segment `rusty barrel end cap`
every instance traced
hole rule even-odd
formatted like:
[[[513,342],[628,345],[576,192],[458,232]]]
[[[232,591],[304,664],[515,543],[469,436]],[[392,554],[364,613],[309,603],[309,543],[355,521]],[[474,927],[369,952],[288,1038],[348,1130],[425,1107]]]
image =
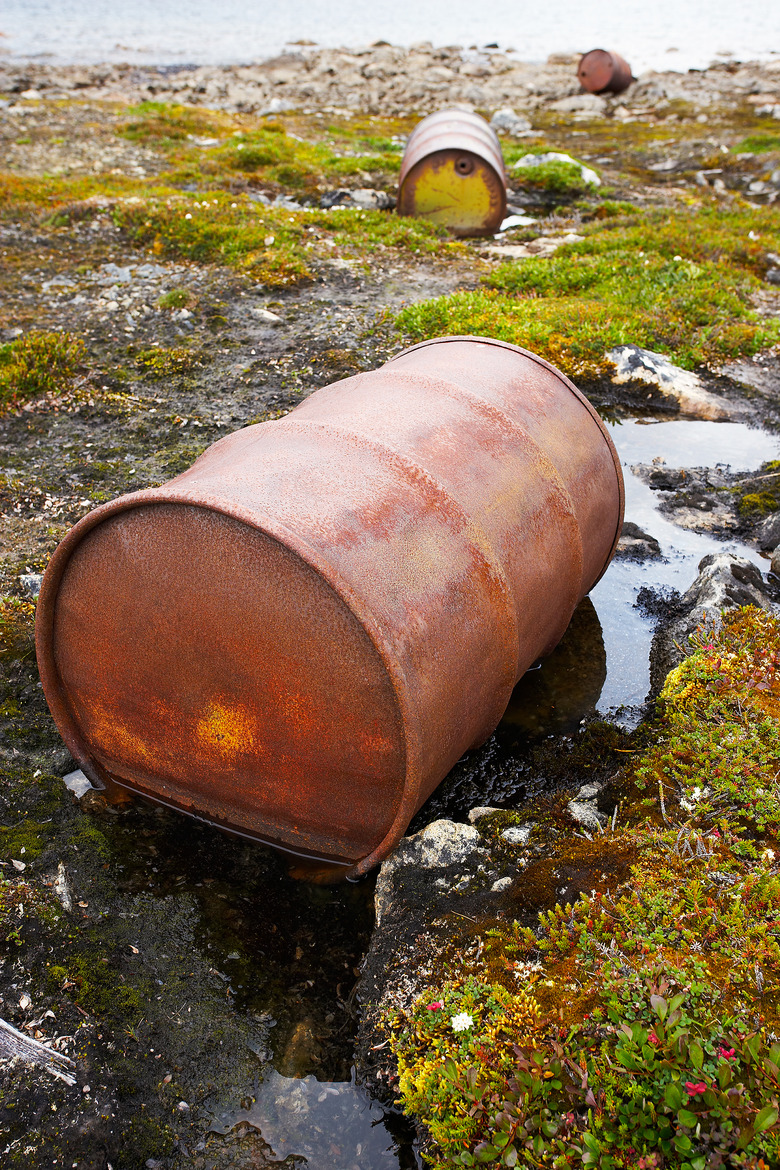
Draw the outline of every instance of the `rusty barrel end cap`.
[[[56,579],[56,600],[39,644],[45,692],[79,757],[93,769],[145,795],[233,831],[283,846],[299,855],[348,865],[371,851],[389,830],[405,784],[405,739],[393,684],[372,640],[341,596],[290,548],[255,527],[215,510],[162,499],[157,502],[128,501],[84,532],[49,570]]]

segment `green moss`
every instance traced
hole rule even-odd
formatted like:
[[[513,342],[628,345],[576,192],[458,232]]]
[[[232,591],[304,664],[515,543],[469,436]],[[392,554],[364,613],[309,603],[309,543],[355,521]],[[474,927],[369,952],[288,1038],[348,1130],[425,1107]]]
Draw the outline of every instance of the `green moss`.
[[[56,925],[62,917],[62,909],[58,902],[47,892],[21,879],[15,881],[0,876],[0,939],[16,948],[26,945],[38,937],[42,929],[47,930]]]
[[[623,791],[619,829],[586,846],[572,837],[522,873],[524,906],[535,882],[544,901],[534,929],[520,921],[484,934],[484,974],[477,979],[485,994],[496,978],[524,1004],[531,995],[537,1008],[520,1044],[479,1042],[440,1051],[435,1030],[425,1023],[427,1006],[442,1000],[449,1018],[458,1010],[447,983],[427,989],[410,1018],[387,1021],[399,1065],[401,1099],[432,1133],[431,1162],[440,1167],[495,1165],[654,1167],[705,1170],[710,1166],[769,1167],[780,1159],[780,1045],[772,1044],[780,1029],[780,878],[774,865],[780,830],[780,621],[750,607],[724,615],[721,633],[696,635],[692,655],[667,678],[649,743],[631,761],[615,791]],[[559,875],[587,862],[587,849],[602,871],[572,904],[555,904]]]
[[[71,388],[76,371],[85,361],[85,347],[81,339],[67,332],[31,332],[13,342],[0,346],[0,413],[13,409],[30,400],[64,393]]]
[[[0,598],[0,661],[15,661],[32,658],[34,654],[34,638],[35,604],[31,601],[8,597]]]
[[[180,197],[140,204],[128,203],[115,207],[114,218],[134,241],[150,246],[155,253],[173,257],[184,257],[201,263],[219,262],[244,271],[271,287],[294,285],[312,278],[315,262],[340,256],[364,257],[366,253],[388,249],[422,252],[462,251],[462,245],[446,241],[446,233],[425,221],[401,218],[380,212],[359,212],[344,210],[299,212],[262,206],[243,198],[231,200],[213,192],[205,199],[190,200]]]
[[[225,127],[230,124],[230,119],[213,111],[191,106],[156,102],[143,102],[127,110],[127,120],[118,125],[118,133],[131,141],[154,146],[159,149],[169,149],[194,136],[208,136],[224,133]]]
[[[759,153],[771,151],[780,151],[780,135],[776,134],[758,132],[745,138],[738,144],[731,149],[736,153]]]
[[[750,299],[761,286],[757,273],[764,271],[766,248],[780,248],[780,213],[771,208],[727,211],[708,207],[673,213],[620,214],[584,228],[587,239],[561,247],[552,258],[510,261],[500,265],[485,281],[492,289],[456,293],[405,308],[397,319],[397,328],[414,341],[445,334],[490,335],[534,350],[574,378],[599,378],[610,371],[604,353],[616,345],[632,343],[663,352],[685,368],[757,351],[780,338],[780,324],[758,316]]]
[[[136,364],[140,370],[155,378],[169,377],[186,372],[199,364],[198,355],[182,346],[172,347],[155,347],[141,351],[136,357]]]
[[[188,291],[184,289],[174,289],[164,294],[159,298],[157,303],[160,308],[171,308],[176,309],[184,307],[188,304],[191,299]]]

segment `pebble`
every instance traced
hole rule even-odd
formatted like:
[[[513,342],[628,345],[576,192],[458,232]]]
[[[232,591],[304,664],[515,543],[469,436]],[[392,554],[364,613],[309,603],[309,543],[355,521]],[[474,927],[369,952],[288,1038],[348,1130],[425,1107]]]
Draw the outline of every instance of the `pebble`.
[[[491,814],[499,812],[504,810],[488,806],[477,806],[468,812],[467,817],[469,824],[473,825],[481,819]]]
[[[501,833],[501,838],[508,843],[514,845],[526,845],[530,839],[533,825],[529,823],[517,826],[510,826]]]
[[[84,796],[86,792],[92,790],[93,786],[89,780],[81,769],[77,769],[62,777],[65,786],[79,799]]]
[[[21,574],[19,578],[20,583],[25,591],[34,601],[39,595],[43,578],[43,574]]]
[[[568,810],[573,819],[586,829],[594,830],[598,832],[607,818],[597,810],[594,804],[586,801],[572,800],[567,805]]]

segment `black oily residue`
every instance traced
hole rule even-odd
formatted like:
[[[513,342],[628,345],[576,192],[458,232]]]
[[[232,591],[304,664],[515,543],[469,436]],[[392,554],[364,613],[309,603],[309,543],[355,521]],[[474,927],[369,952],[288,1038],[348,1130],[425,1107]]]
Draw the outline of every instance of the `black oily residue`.
[[[352,994],[359,972],[358,966],[373,926],[372,882],[331,887],[292,881],[286,874],[286,860],[263,846],[220,832],[168,810],[138,803],[115,823],[109,839],[120,858],[118,888],[132,895],[146,890],[158,897],[191,895],[199,907],[198,945],[224,986],[224,993],[236,1011],[264,1020],[273,1019],[269,1057],[284,1076],[315,1074],[322,1080],[349,1080],[351,1060]]]
[[[500,725],[484,746],[465,755],[420,810],[408,830],[411,834],[441,816],[462,821],[474,806],[511,807],[571,782],[575,772],[588,764],[581,759],[583,743],[592,741],[592,734],[583,735],[583,726],[593,720],[607,672],[607,660],[600,622],[591,598],[585,597],[577,608],[562,641],[546,659],[519,679]]]

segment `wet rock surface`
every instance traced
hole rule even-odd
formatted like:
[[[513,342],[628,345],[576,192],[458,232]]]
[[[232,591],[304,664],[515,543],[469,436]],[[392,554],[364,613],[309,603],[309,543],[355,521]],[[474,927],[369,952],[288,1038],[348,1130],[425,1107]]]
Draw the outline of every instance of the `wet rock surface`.
[[[703,630],[717,628],[722,610],[748,605],[752,605],[771,612],[779,612],[780,594],[753,563],[728,553],[708,555],[700,562],[698,575],[690,587],[680,598],[670,620],[662,620],[654,640],[651,657],[651,669],[654,688],[660,688],[667,673],[682,661],[690,650],[689,638],[699,627]]]

